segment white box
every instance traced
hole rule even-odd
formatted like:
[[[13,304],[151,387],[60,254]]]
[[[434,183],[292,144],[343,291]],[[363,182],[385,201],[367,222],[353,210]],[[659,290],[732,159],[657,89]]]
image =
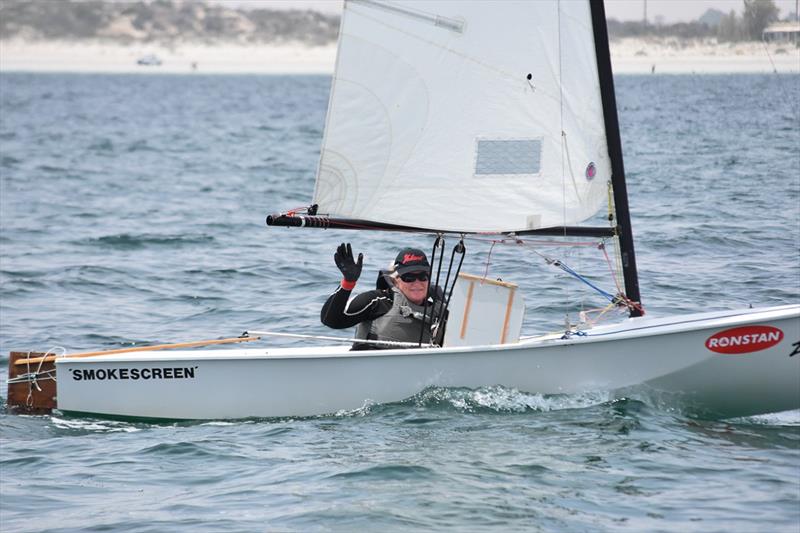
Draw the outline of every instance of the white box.
[[[524,299],[518,292],[516,284],[488,279],[460,272],[449,306],[449,315],[443,346],[467,346],[517,343],[519,339],[525,310]]]

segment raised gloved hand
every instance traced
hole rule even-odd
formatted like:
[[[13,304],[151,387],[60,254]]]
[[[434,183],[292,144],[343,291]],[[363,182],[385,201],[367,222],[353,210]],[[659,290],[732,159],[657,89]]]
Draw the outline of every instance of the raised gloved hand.
[[[334,255],[334,259],[337,266],[342,273],[345,281],[353,283],[359,278],[362,270],[363,262],[363,254],[359,253],[357,263],[354,259],[352,249],[350,244],[341,243]]]

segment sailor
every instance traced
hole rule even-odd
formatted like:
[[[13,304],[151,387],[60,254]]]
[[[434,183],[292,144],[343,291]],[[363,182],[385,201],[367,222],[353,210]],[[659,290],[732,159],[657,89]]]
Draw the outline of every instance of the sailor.
[[[350,300],[351,294],[361,273],[363,262],[363,254],[359,253],[357,262],[354,258],[351,245],[342,243],[334,255],[335,263],[344,276],[338,288],[326,301],[321,312],[322,323],[336,330],[357,326],[356,338],[363,339],[413,343],[430,344],[433,337],[435,344],[441,344],[444,328],[439,319],[442,289],[430,290],[429,282],[430,266],[424,252],[415,248],[404,248],[397,255],[389,270],[380,272],[376,289],[360,293]],[[361,343],[354,343],[353,350],[398,348],[398,346]]]

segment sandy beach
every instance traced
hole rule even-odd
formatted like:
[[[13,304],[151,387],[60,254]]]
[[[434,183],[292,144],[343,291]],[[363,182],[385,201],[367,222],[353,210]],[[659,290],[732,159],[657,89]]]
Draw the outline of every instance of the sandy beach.
[[[767,43],[755,42],[731,43],[718,43],[712,40],[700,42],[686,42],[673,38],[659,40],[627,39],[612,41],[610,46],[613,68],[616,73],[650,73],[756,73],[763,72],[796,73],[800,72],[800,49],[789,43]]]
[[[160,73],[294,73],[332,73],[337,49],[334,45],[313,47],[296,44],[275,45],[201,44],[188,43],[171,45],[147,44],[120,45],[101,42],[75,42],[4,40],[0,42],[0,71],[47,72]],[[622,39],[611,42],[612,63],[615,73],[750,73],[763,72],[800,73],[800,49],[791,44],[737,43],[695,42],[687,43],[674,39],[649,40],[637,39]],[[161,65],[138,65],[137,60],[153,55],[161,61]]]
[[[279,45],[195,44],[178,44],[171,46],[152,44],[138,44],[124,45],[95,42],[29,42],[13,40],[0,42],[0,71],[53,72],[149,73],[220,73],[224,74],[305,73],[332,73],[336,54],[336,46],[310,47],[298,44]],[[139,65],[136,61],[153,55],[161,61],[161,65]]]

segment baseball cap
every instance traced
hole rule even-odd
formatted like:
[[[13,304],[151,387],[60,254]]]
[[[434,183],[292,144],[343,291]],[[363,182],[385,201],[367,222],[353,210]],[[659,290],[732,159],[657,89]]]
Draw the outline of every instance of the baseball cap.
[[[395,271],[401,275],[411,272],[428,271],[430,268],[426,255],[422,250],[414,248],[404,248],[397,255],[394,263]]]

